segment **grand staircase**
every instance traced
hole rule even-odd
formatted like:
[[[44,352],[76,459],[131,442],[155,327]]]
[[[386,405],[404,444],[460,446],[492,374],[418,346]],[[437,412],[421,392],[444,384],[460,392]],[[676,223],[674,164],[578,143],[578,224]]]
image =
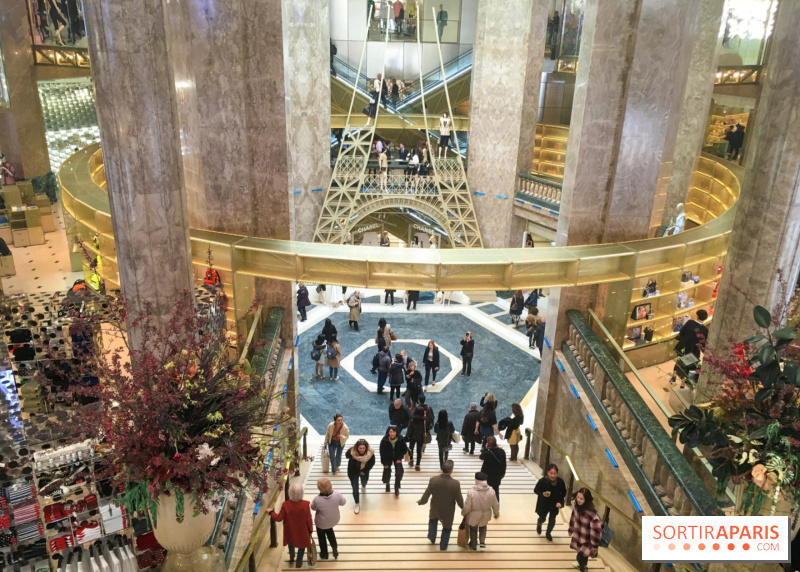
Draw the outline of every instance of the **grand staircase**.
[[[435,442],[428,446],[421,463],[421,472],[416,472],[406,464],[400,497],[384,492],[379,462],[372,471],[366,493],[361,494],[361,514],[354,515],[350,484],[345,471],[336,476],[321,471],[322,449],[318,449],[305,484],[306,500],[312,500],[317,479],[325,475],[333,482],[334,489],[344,493],[348,504],[341,508],[342,520],[335,530],[339,547],[339,559],[319,560],[317,570],[373,572],[396,572],[400,570],[469,570],[560,571],[573,570],[574,552],[570,550],[567,529],[570,507],[562,512],[562,520],[555,527],[553,543],[536,534],[535,496],[533,490],[536,479],[525,464],[510,463],[500,489],[500,517],[489,524],[485,549],[471,552],[457,546],[457,523],[461,522],[458,513],[447,552],[441,550],[426,539],[429,506],[417,506],[416,501],[421,497],[429,479],[439,473],[438,454]],[[463,454],[460,445],[454,445],[450,457],[455,463],[454,478],[459,479],[464,495],[474,485],[474,474],[480,470],[482,463],[478,457]],[[589,570],[608,570],[600,560],[591,560]],[[283,570],[289,570],[288,551],[284,551]],[[377,449],[378,438],[369,438],[370,445]],[[357,439],[351,436],[347,443],[352,445]]]

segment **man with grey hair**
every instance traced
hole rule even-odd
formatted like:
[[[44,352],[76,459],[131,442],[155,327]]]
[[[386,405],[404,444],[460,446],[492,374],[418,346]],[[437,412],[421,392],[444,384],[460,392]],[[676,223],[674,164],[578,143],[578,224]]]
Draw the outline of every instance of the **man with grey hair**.
[[[478,409],[478,404],[473,401],[470,405],[470,410],[465,416],[462,425],[461,433],[464,446],[463,450],[464,454],[474,454],[476,439],[475,430],[476,423],[480,420],[480,412]]]
[[[389,415],[390,425],[396,426],[399,432],[399,435],[402,435],[403,430],[408,427],[411,416],[407,408],[402,403],[401,399],[395,399],[394,402],[390,403],[389,410]]]
[[[443,463],[442,474],[431,478],[422,497],[417,503],[424,506],[431,498],[431,504],[429,513],[428,538],[433,545],[436,541],[438,522],[442,522],[442,531],[440,541],[440,550],[446,550],[448,545],[453,523],[456,505],[463,509],[464,504],[459,481],[451,477],[455,465],[452,460],[448,460]]]

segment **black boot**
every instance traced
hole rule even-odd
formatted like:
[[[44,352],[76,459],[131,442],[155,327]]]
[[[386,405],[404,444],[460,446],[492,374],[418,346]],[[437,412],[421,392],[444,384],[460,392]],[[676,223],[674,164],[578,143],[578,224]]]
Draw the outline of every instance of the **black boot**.
[[[542,521],[538,521],[536,530],[538,535],[541,535],[542,533]]]

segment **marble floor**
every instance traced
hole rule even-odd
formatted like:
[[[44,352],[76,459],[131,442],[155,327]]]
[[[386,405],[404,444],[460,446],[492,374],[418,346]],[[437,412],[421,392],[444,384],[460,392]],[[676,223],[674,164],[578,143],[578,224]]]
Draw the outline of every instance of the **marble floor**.
[[[500,402],[499,418],[509,415],[511,402],[519,402],[532,418],[535,401],[535,385],[539,372],[539,351],[529,349],[527,337],[521,327],[518,331],[481,310],[486,303],[476,305],[456,304],[445,306],[438,304],[420,304],[416,310],[407,311],[405,305],[388,306],[368,303],[363,305],[359,332],[352,330],[348,324],[348,313],[345,307],[315,306],[309,313],[307,322],[300,323],[299,356],[301,407],[304,421],[313,433],[323,433],[335,412],[342,412],[352,434],[382,435],[388,423],[388,387],[383,395],[377,395],[376,376],[370,373],[372,355],[376,352],[374,341],[379,318],[385,317],[399,338],[392,346],[392,355],[404,349],[420,363],[426,342],[432,338],[441,349],[441,364],[437,386],[428,386],[427,398],[435,413],[445,407],[458,430],[471,401],[478,402],[487,391],[495,392]],[[336,327],[343,352],[342,367],[339,371],[339,381],[313,379],[314,365],[310,356],[311,343],[329,316]],[[472,376],[460,377],[460,340],[468,329],[476,341]],[[507,302],[498,299],[496,311],[507,317]],[[372,296],[367,290],[365,300]]]

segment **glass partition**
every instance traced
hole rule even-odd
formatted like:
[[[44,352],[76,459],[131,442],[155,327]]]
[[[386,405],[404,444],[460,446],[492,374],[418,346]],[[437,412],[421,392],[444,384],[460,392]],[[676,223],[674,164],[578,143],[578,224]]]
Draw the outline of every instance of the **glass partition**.
[[[87,44],[82,3],[78,0],[28,0],[33,45],[56,47],[73,47],[88,48]]]

